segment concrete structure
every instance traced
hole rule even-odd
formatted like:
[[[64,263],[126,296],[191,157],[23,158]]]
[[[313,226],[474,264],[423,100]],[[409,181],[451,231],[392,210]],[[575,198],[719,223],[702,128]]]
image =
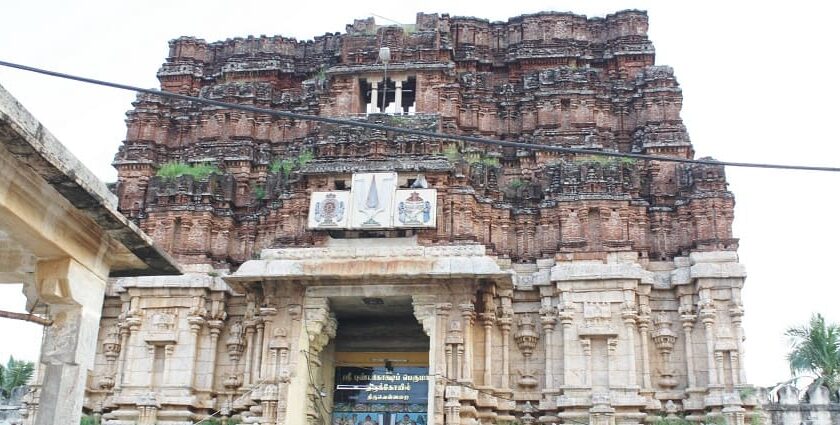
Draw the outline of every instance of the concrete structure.
[[[117,211],[116,198],[10,95],[0,86],[0,283],[22,283],[27,299],[27,310],[43,314],[53,322],[45,328],[39,371],[41,381],[40,408],[28,417],[37,424],[79,423],[88,370],[93,369],[99,321],[108,276],[176,274],[180,272],[168,256],[154,247],[151,240]]]
[[[830,425],[840,423],[840,403],[831,400],[828,388],[823,386],[811,386],[802,395],[799,389],[791,385],[784,385],[775,390],[773,396],[765,389],[760,390],[756,395],[763,406],[762,419],[775,425],[797,425],[801,424],[824,425]]]
[[[403,424],[554,423],[639,424],[667,416],[740,425],[765,420],[745,376],[741,292],[745,276],[731,230],[734,203],[722,166],[630,161],[463,144],[444,140],[287,119],[140,95],[128,115],[126,140],[115,158],[120,210],[194,273],[178,277],[129,277],[111,281],[106,294],[93,373],[88,381],[85,409],[109,424],[188,424],[212,415],[262,424]],[[171,41],[169,56],[158,73],[163,90],[264,107],[454,133],[607,151],[636,152],[690,159],[694,151],[680,117],[681,92],[671,68],[656,65],[645,12],[624,11],[599,19],[559,12],[525,15],[502,22],[419,13],[415,25],[379,27],[371,19],[354,21],[343,34],[327,34],[305,43],[281,37],[239,38],[213,43],[186,37]],[[207,176],[171,175],[176,162],[214,167]],[[377,60],[380,47],[391,48],[387,81]]]

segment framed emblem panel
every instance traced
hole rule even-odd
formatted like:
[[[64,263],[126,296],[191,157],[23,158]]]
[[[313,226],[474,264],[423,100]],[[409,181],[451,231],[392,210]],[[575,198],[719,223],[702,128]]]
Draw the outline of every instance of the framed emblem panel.
[[[362,173],[353,175],[352,184],[352,206],[349,227],[355,229],[379,229],[391,227],[391,222],[394,193],[397,182],[397,173]]]
[[[422,227],[427,227],[434,228],[436,225],[436,208],[437,194],[435,189],[398,189],[395,194],[394,201],[393,227],[400,228],[409,227],[413,228]]]
[[[348,224],[350,212],[350,192],[346,191],[338,191],[334,192],[314,192],[311,194],[308,227],[312,229],[346,228]]]

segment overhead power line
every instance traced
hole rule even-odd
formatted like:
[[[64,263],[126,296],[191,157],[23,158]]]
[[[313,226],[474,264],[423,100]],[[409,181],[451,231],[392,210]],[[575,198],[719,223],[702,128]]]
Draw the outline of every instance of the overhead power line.
[[[226,102],[152,89],[148,89],[53,71],[44,69],[0,60],[0,66],[91,84],[202,104],[292,119],[363,128],[426,137],[495,146],[579,155],[600,156],[667,162],[721,166],[832,172],[840,172],[840,167],[740,162],[679,158],[645,154],[595,150],[500,140],[474,136],[442,133],[397,127],[381,124],[315,115],[310,115],[278,110],[269,109],[234,103]]]

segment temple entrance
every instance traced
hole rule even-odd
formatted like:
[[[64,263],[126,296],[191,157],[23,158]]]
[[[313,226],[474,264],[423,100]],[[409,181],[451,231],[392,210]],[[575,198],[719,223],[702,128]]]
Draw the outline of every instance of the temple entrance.
[[[429,339],[412,313],[412,301],[410,296],[389,297],[338,297],[330,299],[331,309],[338,321],[337,332],[333,342],[334,352],[334,373],[332,421],[333,425],[428,425],[429,351]]]

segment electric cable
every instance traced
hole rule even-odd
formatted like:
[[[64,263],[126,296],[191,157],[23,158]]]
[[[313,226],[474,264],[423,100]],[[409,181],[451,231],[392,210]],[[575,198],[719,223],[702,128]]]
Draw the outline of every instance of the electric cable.
[[[201,104],[291,119],[354,127],[426,137],[494,146],[580,155],[635,159],[639,160],[721,166],[831,172],[840,172],[840,167],[740,162],[682,158],[626,152],[595,150],[501,140],[465,135],[440,133],[438,132],[403,128],[381,124],[315,115],[311,115],[226,102],[152,89],[148,89],[64,73],[44,69],[0,60],[0,66],[101,86],[147,94]]]

